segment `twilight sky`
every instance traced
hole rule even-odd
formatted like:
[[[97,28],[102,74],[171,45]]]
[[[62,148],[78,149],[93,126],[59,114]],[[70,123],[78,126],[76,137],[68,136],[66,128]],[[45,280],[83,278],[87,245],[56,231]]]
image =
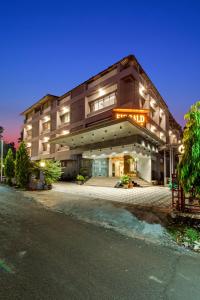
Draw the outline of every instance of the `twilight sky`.
[[[144,1],[112,0],[91,1],[31,0],[27,1],[1,0],[0,6],[0,125],[5,127],[5,137],[7,141],[16,140],[19,136],[22,119],[19,115],[23,110],[48,93],[60,95],[127,55],[131,53],[135,55],[167,103],[171,111],[179,122],[183,125],[183,116],[191,104],[200,99],[200,1],[190,0]]]

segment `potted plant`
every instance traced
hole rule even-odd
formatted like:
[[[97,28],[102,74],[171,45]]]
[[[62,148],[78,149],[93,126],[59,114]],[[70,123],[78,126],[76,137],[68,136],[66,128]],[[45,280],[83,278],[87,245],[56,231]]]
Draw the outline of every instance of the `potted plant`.
[[[121,178],[121,182],[123,185],[123,187],[127,189],[129,185],[130,177],[127,175],[123,175]]]
[[[130,176],[129,181],[128,188],[133,188],[133,185],[131,177]]]
[[[78,174],[76,178],[78,184],[81,185],[84,183],[85,179],[86,178],[82,175]]]

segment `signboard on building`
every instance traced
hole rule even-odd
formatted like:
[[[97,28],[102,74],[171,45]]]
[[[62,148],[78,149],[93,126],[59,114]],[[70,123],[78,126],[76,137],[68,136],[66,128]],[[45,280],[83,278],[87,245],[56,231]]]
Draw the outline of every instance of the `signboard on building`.
[[[146,123],[148,110],[141,109],[131,109],[115,108],[117,109],[113,109],[113,112],[114,118],[118,119],[129,118],[133,120],[135,122],[141,126],[144,126]]]

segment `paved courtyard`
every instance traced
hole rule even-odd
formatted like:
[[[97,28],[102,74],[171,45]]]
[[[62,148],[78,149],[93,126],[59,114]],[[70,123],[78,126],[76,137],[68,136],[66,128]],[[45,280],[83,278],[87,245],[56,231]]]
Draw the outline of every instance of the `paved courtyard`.
[[[65,193],[70,196],[72,195],[78,198],[85,198],[105,200],[130,204],[135,204],[139,205],[150,206],[169,207],[171,203],[171,193],[168,187],[164,187],[154,186],[142,188],[124,189],[120,188],[102,187],[79,185],[72,183],[66,183],[62,182],[60,183],[56,183],[53,188],[53,191]]]
[[[155,214],[152,209],[158,207],[166,211],[170,204],[170,192],[168,188],[160,187],[151,187],[127,189],[120,189],[109,187],[101,187],[81,185],[81,186],[74,183],[67,183],[62,182],[55,184],[52,190],[42,191],[26,191],[21,193],[28,199],[33,199],[48,209],[62,213],[66,215],[75,217],[77,219],[115,230],[127,236],[143,238],[154,241],[166,243],[166,236],[168,236],[165,229],[161,225],[160,215]],[[138,210],[138,205],[143,208]]]

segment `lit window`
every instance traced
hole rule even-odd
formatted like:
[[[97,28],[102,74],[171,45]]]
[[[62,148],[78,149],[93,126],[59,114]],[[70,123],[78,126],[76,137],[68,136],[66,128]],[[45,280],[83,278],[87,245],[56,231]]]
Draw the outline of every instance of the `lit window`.
[[[45,131],[49,131],[50,129],[51,124],[49,120],[48,122],[46,122],[42,124],[42,128],[43,132]]]
[[[60,116],[60,118],[61,124],[68,123],[70,120],[70,113],[68,112]]]
[[[141,96],[144,96],[145,91],[145,87],[140,83],[139,84],[139,92]]]
[[[156,103],[155,98],[154,100],[151,96],[150,104],[153,109],[156,105]]]
[[[116,97],[115,93],[113,93],[111,94],[106,96],[100,99],[90,102],[90,111],[92,112],[97,111],[109,106],[113,105],[115,103]]]

